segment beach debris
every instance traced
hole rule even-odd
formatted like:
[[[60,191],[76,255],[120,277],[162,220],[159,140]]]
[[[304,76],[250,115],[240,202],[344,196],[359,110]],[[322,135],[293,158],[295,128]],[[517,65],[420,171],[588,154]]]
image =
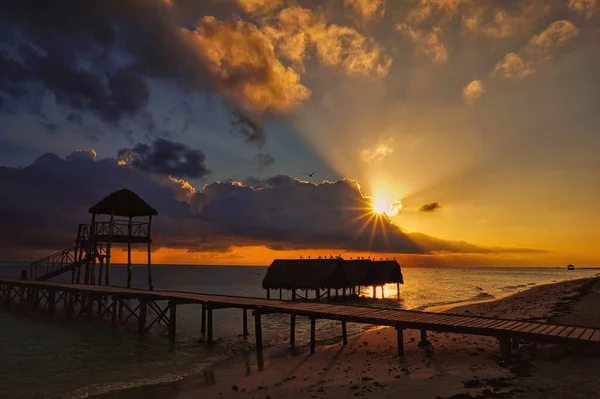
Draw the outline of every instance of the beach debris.
[[[232,390],[237,392],[239,389],[240,388],[236,385],[233,385],[232,388]]]

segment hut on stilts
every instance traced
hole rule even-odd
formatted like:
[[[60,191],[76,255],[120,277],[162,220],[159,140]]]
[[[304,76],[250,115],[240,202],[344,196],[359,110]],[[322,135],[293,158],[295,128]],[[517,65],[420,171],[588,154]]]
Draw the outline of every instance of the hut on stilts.
[[[277,259],[270,265],[264,278],[262,285],[266,292],[266,296],[270,300],[272,290],[279,290],[279,298],[283,298],[283,290],[291,291],[291,300],[302,299],[309,299],[309,292],[314,291],[314,297],[317,301],[326,296],[329,300],[333,295],[337,297],[344,297],[358,294],[362,287],[373,287],[373,298],[377,298],[377,287],[381,287],[381,298],[384,297],[384,285],[395,282],[398,298],[400,294],[400,284],[404,283],[400,265],[394,260],[384,260],[380,261],[370,260],[345,260],[341,258],[333,258],[331,259]]]
[[[30,278],[38,280],[48,280],[68,272],[72,273],[71,282],[79,284],[104,285],[111,285],[111,250],[114,245],[127,244],[127,287],[131,287],[132,280],[131,257],[132,244],[138,244],[147,245],[147,259],[148,287],[151,291],[153,287],[151,264],[152,236],[152,217],[157,215],[157,211],[149,205],[135,193],[126,189],[121,189],[109,195],[88,210],[91,215],[91,224],[79,224],[75,247],[66,249],[62,251],[31,263],[30,268]]]

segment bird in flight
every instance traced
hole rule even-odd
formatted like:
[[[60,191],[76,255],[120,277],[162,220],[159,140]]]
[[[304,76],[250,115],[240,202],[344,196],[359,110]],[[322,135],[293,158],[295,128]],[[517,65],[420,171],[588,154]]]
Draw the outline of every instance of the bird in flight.
[[[307,173],[303,172],[302,174],[306,175],[310,177],[311,177],[317,172]]]

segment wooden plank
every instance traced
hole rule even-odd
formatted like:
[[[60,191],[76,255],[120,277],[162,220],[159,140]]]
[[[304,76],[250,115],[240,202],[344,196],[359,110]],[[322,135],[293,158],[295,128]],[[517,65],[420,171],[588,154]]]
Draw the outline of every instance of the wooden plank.
[[[596,330],[592,328],[586,328],[585,332],[581,335],[579,339],[581,340],[585,340],[586,341],[590,339],[593,334]]]
[[[559,334],[562,330],[566,328],[566,326],[559,325],[555,325],[554,328],[548,330],[544,332],[544,335],[549,336],[555,336]]]
[[[528,327],[531,324],[528,322],[517,322],[517,324],[510,327],[509,330],[512,331],[517,332],[524,328]]]
[[[557,335],[561,337],[566,337],[573,332],[576,328],[574,327],[569,327],[565,329],[560,333]]]
[[[539,323],[541,324],[540,327],[536,328],[530,332],[533,334],[542,334],[542,333],[550,328],[554,327],[553,325],[544,323]]]
[[[591,337],[590,336],[589,341],[595,342],[599,342],[600,340],[600,330],[595,330]]]
[[[542,324],[538,323],[530,323],[530,325],[528,327],[521,330],[518,331],[520,332],[529,333],[542,326],[543,326]]]

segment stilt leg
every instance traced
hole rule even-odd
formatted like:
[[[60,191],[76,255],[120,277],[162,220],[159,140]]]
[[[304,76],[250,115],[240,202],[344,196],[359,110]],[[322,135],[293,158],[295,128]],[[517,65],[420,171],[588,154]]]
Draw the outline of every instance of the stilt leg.
[[[315,335],[316,326],[316,322],[315,318],[311,317],[310,320],[311,325],[310,328],[310,352],[311,354],[315,353],[315,342],[316,338]]]
[[[400,357],[404,356],[404,342],[403,329],[400,327],[396,327],[397,335],[397,348],[398,356]]]
[[[169,338],[172,342],[173,341],[175,340],[176,332],[176,326],[177,312],[176,301],[172,299],[172,300],[169,301],[169,312],[170,310],[169,319]]]
[[[342,325],[342,331],[343,345],[347,345],[348,343],[347,338],[347,334],[346,321],[344,320],[341,321]]]
[[[245,340],[248,336],[249,335],[248,330],[248,322],[247,313],[247,309],[243,309],[243,336]]]
[[[295,346],[295,330],[296,318],[296,314],[294,313],[291,314],[290,327],[290,344],[291,348],[294,348]]]
[[[261,314],[259,308],[256,308],[254,312],[255,322],[255,330],[256,350],[261,352],[263,348],[262,337]]]
[[[201,319],[201,332],[204,336],[206,332],[206,306],[207,305],[203,304],[202,305],[201,314],[202,312]]]

